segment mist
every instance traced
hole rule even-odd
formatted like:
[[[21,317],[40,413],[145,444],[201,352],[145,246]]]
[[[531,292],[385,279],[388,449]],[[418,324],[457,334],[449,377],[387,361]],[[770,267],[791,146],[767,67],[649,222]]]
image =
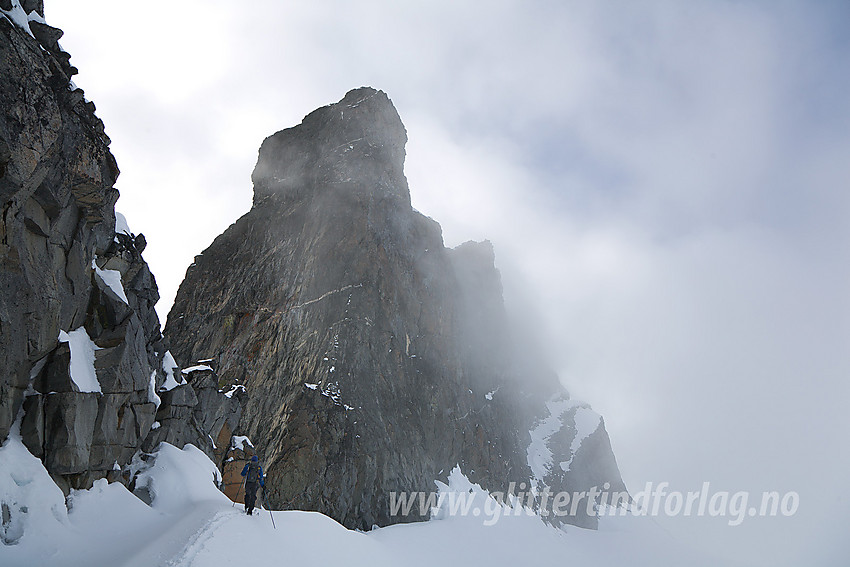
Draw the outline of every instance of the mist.
[[[725,565],[831,565],[850,551],[842,530],[850,514],[840,487],[850,468],[848,400],[850,301],[849,161],[850,47],[843,29],[850,8],[840,3],[737,2],[540,3],[364,2],[255,2],[249,11],[222,1],[190,0],[160,11],[93,0],[65,3],[46,0],[47,22],[66,30],[61,42],[82,72],[74,80],[98,106],[120,168],[118,209],[149,242],[145,255],[160,287],[159,317],[163,322],[191,259],[252,205],[251,175],[262,139],[363,84],[387,91],[408,132],[406,171],[414,208],[440,222],[449,247],[471,239],[492,240],[509,310],[527,311],[540,327],[529,331],[547,352],[567,389],[603,415],[625,482],[635,492],[649,482],[669,482],[680,491],[697,490],[706,480],[719,490],[799,492],[801,509],[792,517],[752,518],[730,527],[726,518],[656,518],[674,538],[717,555]]]

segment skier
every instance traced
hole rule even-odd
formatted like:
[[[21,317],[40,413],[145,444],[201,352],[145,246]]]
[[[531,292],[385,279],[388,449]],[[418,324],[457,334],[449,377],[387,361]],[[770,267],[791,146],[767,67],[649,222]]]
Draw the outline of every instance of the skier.
[[[252,515],[256,500],[256,494],[258,489],[258,485],[264,487],[264,478],[262,468],[258,461],[258,458],[255,454],[251,459],[244,467],[240,475],[246,477],[245,482],[245,496],[244,501],[247,514]]]

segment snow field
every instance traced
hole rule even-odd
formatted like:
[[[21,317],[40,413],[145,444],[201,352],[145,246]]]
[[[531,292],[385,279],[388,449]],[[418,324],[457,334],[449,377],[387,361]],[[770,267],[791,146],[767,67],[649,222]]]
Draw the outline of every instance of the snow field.
[[[715,566],[681,548],[647,518],[603,518],[599,532],[569,527],[563,531],[545,525],[538,516],[505,514],[491,525],[485,525],[484,514],[451,515],[438,510],[430,522],[396,525],[365,532],[350,531],[331,519],[313,511],[273,511],[276,530],[266,509],[250,517],[218,491],[219,471],[203,452],[189,444],[182,450],[163,442],[153,465],[141,473],[136,485],[147,487],[153,499],[149,507],[120,485],[99,481],[89,490],[71,492],[68,512],[61,492],[53,483],[39,460],[27,452],[16,429],[0,449],[0,501],[12,510],[13,520],[3,523],[0,563],[3,567],[102,565],[190,567],[226,567],[244,562],[247,556],[254,565],[320,565],[343,564],[352,567],[459,565],[510,566],[531,564],[576,565]],[[487,492],[469,481],[456,467],[446,483],[436,483],[440,491],[469,492],[473,507],[500,506]]]

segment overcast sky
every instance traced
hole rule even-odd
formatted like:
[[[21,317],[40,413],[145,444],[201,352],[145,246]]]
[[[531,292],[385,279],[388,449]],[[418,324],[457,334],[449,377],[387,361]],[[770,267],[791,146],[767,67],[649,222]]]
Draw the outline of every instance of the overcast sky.
[[[806,564],[833,564],[850,552],[846,536],[850,513],[846,484],[850,471],[850,227],[850,3],[765,1],[587,2],[553,1],[188,1],[171,3],[46,0],[47,21],[67,32],[61,42],[81,72],[75,81],[97,105],[121,170],[119,210],[149,242],[145,255],[160,285],[162,322],[191,259],[251,206],[251,174],[261,140],[362,84],[385,90],[394,102],[409,133],[406,168],[414,206],[442,224],[447,246],[485,237],[493,241],[510,303],[532,311],[541,323],[539,332],[567,388],[603,414],[626,482],[634,493],[651,482],[670,481],[678,491],[698,490],[705,480],[718,490],[799,491],[800,511],[792,518],[749,519],[733,528],[723,518],[658,520],[674,536],[745,564],[800,565],[799,552],[808,550]]]

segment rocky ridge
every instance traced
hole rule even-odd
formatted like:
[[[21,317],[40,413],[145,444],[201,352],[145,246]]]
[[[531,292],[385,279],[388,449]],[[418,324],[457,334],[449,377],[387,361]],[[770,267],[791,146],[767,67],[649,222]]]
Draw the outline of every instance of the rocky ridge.
[[[113,209],[119,195],[114,186],[119,171],[94,104],[69,80],[77,72],[58,42],[63,32],[44,23],[42,2],[0,0],[0,265],[0,439],[6,439],[15,420],[20,418],[23,443],[40,459],[62,490],[90,487],[94,480],[106,478],[132,485],[141,460],[163,440],[181,447],[191,441],[221,463],[227,456],[213,445],[239,421],[239,398],[219,392],[216,379],[203,372],[183,373],[170,354],[153,307],[159,298],[155,279],[141,255],[147,242],[142,234],[133,234]],[[20,511],[4,501],[3,521]]]

